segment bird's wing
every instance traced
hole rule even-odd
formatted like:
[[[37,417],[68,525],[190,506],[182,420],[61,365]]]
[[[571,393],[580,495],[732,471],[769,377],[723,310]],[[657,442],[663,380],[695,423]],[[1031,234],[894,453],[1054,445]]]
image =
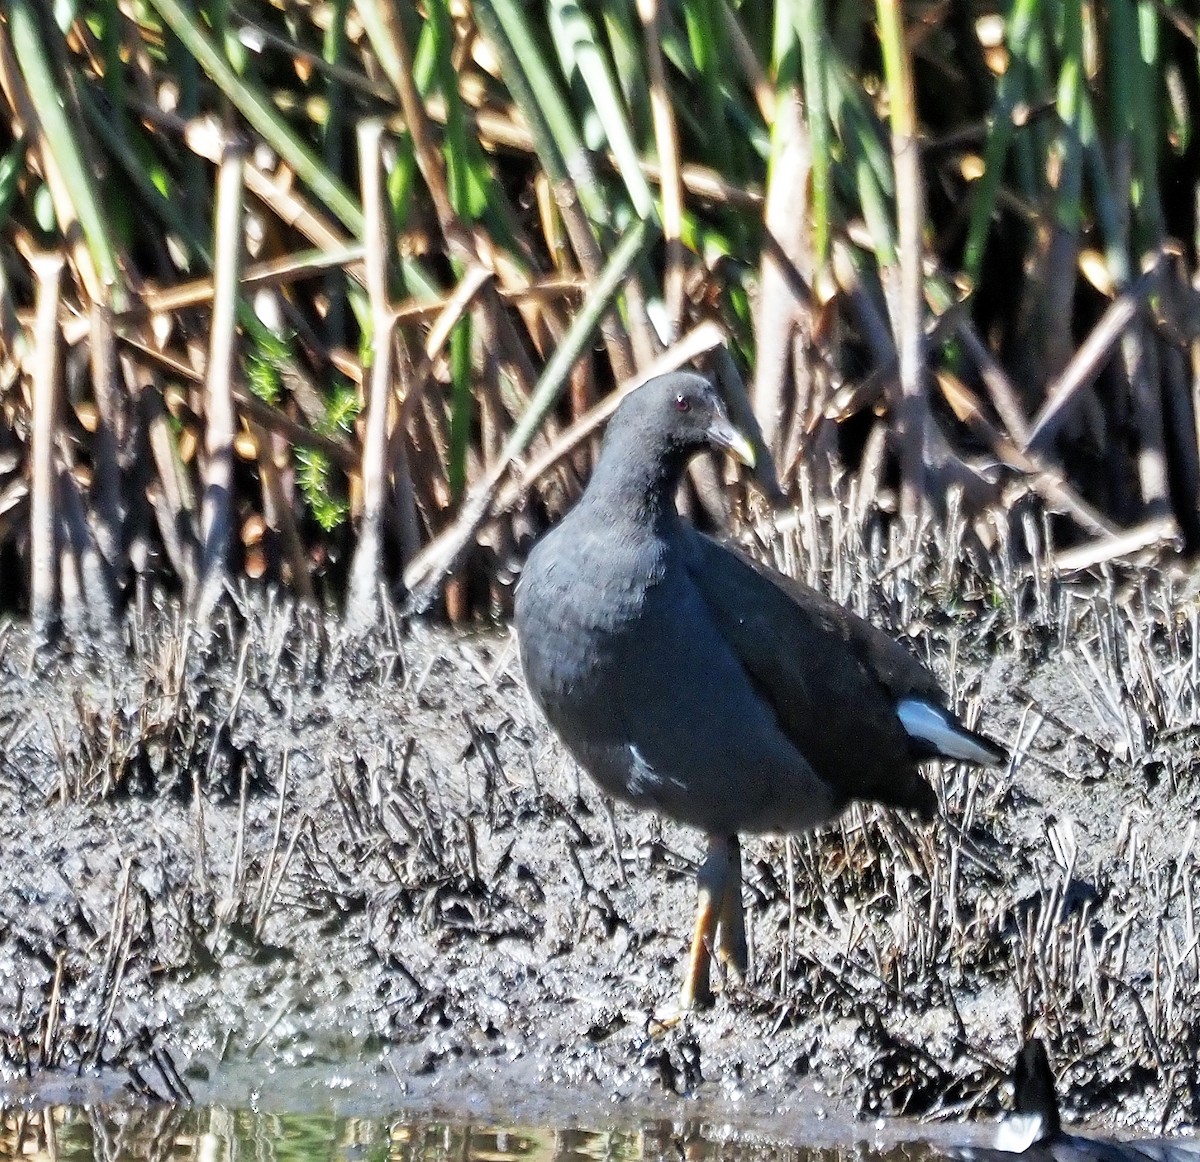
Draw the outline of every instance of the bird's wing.
[[[700,533],[689,537],[689,571],[720,631],[762,697],[769,702],[783,730],[825,782],[835,787],[846,799],[864,798],[930,813],[935,806],[934,796],[917,771],[907,736],[895,710],[896,699],[912,694],[942,703],[946,699],[935,679],[903,646],[830,600]]]
[[[881,629],[817,591],[755,560],[735,547],[725,546],[706,538],[713,549],[738,560],[761,580],[779,590],[804,614],[820,622],[849,645],[864,666],[895,700],[912,696],[924,698],[939,705],[946,704],[946,696],[935,676],[903,645]]]

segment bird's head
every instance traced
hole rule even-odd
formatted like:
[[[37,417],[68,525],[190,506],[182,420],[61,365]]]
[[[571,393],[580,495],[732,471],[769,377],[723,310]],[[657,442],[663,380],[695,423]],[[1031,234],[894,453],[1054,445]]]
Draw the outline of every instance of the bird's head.
[[[606,443],[629,449],[636,448],[680,467],[695,453],[709,447],[728,451],[752,469],[756,460],[754,448],[747,436],[732,424],[720,395],[707,379],[696,373],[680,371],[653,378],[631,393],[620,405],[610,423]]]

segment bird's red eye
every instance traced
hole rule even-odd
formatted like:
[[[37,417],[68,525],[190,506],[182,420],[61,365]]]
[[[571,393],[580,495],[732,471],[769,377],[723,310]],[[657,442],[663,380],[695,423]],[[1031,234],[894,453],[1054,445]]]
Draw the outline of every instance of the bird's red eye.
[[[676,396],[674,403],[675,407],[678,412],[685,413],[689,411],[691,407],[691,402],[689,398],[682,394]]]

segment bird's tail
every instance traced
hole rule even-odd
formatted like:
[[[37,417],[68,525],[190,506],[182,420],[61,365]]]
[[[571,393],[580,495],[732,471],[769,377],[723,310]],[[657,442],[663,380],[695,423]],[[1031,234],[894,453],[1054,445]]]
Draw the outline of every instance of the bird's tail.
[[[1009,760],[1008,752],[1002,747],[964,725],[948,710],[925,699],[912,697],[903,699],[897,704],[897,714],[918,755],[929,758],[938,757],[995,767],[1006,765]]]

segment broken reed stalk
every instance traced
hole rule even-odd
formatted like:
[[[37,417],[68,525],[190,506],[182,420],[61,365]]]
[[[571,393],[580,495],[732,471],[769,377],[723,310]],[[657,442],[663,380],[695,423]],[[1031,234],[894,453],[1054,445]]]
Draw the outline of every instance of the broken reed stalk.
[[[313,249],[247,265],[241,274],[241,290],[246,297],[259,288],[284,286],[322,271],[338,271],[345,274],[361,269],[365,250],[359,242],[329,250]],[[214,293],[214,283],[212,277],[188,280],[169,287],[146,287],[123,317],[164,314],[211,303]]]
[[[1138,436],[1138,450],[1134,461],[1143,504],[1147,513],[1159,516],[1170,510],[1169,486],[1163,420],[1163,397],[1166,390],[1164,370],[1152,329],[1140,312],[1132,321],[1122,337],[1120,346],[1132,411],[1131,419]]]
[[[1044,404],[1033,422],[1025,447],[1026,452],[1045,451],[1068,417],[1081,392],[1094,382],[1123,335],[1156,289],[1166,265],[1167,250],[1159,250],[1149,260],[1142,274],[1108,307],[1099,321],[1054,382],[1047,386]]]
[[[1068,575],[1130,557],[1148,550],[1179,550],[1179,531],[1174,517],[1155,518],[1130,528],[1117,531],[1106,537],[1056,552],[1051,559],[1049,567],[1056,575]]]
[[[918,146],[916,108],[910,54],[899,0],[877,0],[876,8],[890,101],[891,143],[895,180],[899,270],[881,272],[899,360],[899,393],[895,415],[901,463],[901,517],[914,520],[926,502],[927,435],[929,412],[924,380],[925,367],[922,320],[924,315],[922,226],[924,219],[924,193]]]
[[[683,317],[684,297],[684,256],[681,236],[683,225],[683,198],[678,137],[667,82],[662,49],[662,14],[659,0],[637,0],[637,12],[643,28],[649,75],[649,92],[654,137],[661,170],[661,217],[666,250],[663,283],[669,333],[663,336],[668,345],[678,338]]]
[[[189,478],[179,458],[159,384],[152,380],[140,393],[141,421],[145,428],[155,473],[147,490],[149,503],[168,559],[186,594],[196,593],[198,584],[197,509]]]
[[[954,333],[979,373],[998,416],[1004,424],[1009,437],[1022,448],[1028,445],[1029,424],[1014,384],[981,339],[974,325],[966,313],[955,312],[953,323]]]
[[[210,340],[205,375],[205,457],[203,467],[204,493],[201,517],[200,574],[194,612],[197,627],[205,631],[224,585],[232,524],[233,448],[236,421],[232,387],[236,341],[236,312],[242,251],[243,173],[243,151],[240,143],[227,143],[218,174],[216,203],[214,293]]]
[[[284,485],[276,460],[276,446],[290,454],[286,444],[253,420],[245,420],[255,444],[257,461],[264,494],[264,518],[267,525],[281,538],[283,554],[289,568],[291,584],[302,603],[316,604],[316,595],[312,582],[307,555],[297,527],[291,499]]]
[[[969,425],[1000,461],[1022,475],[1031,488],[1042,496],[1052,510],[1065,512],[1085,531],[1103,537],[1116,536],[1116,528],[1097,511],[1089,505],[1054,471],[1037,456],[1027,454],[989,421],[979,399],[958,379],[939,373],[936,378],[943,395],[958,417]]]
[[[760,259],[760,288],[754,321],[758,339],[753,385],[754,411],[765,442],[773,456],[780,450],[789,398],[794,395],[793,344],[797,318],[810,318],[812,313],[808,180],[812,165],[811,142],[803,117],[799,81],[792,80],[778,92],[775,105],[777,116],[773,128],[771,177],[766,196],[763,249]],[[804,407],[807,401],[795,399],[794,406]]]
[[[123,567],[122,486],[120,456],[128,437],[126,401],[121,389],[112,315],[104,305],[93,302],[89,315],[89,339],[92,381],[97,411],[96,428],[91,449],[95,516],[94,525],[96,544],[115,583],[116,572]],[[114,598],[116,585],[110,586]]]
[[[410,376],[414,386],[404,397],[398,422],[400,428],[407,429],[425,386],[429,381],[435,360],[440,356],[455,326],[466,313],[486,285],[494,279],[493,273],[475,262],[467,268],[453,293],[444,300],[425,337],[420,358]],[[401,314],[397,311],[392,318],[399,319]]]
[[[75,637],[89,630],[102,637],[110,636],[116,625],[115,587],[112,583],[111,573],[97,543],[93,528],[89,522],[81,489],[72,472],[74,460],[73,450],[61,426],[57,434],[58,463],[57,478],[57,497],[60,509],[60,527],[64,535],[60,549],[61,613],[68,636]]]
[[[754,475],[760,486],[773,503],[786,497],[777,473],[777,466],[767,447],[764,435],[755,415],[751,398],[745,382],[725,342],[717,342],[711,347],[708,359],[734,423],[750,440],[756,455]],[[703,324],[693,333],[698,343],[700,334],[708,324]]]
[[[387,424],[391,393],[394,314],[390,308],[388,289],[388,236],[383,195],[382,124],[375,119],[359,125],[358,137],[365,229],[364,239],[367,282],[372,328],[372,357],[361,465],[362,505],[357,544],[353,555],[347,589],[345,616],[347,632],[359,636],[376,621],[380,589],[381,532],[386,476]]]
[[[64,258],[58,251],[31,255],[30,264],[37,282],[36,314],[34,328],[34,351],[31,452],[32,471],[30,532],[31,536],[31,619],[36,636],[44,641],[53,633],[57,617],[56,550],[57,511],[55,493],[54,450],[58,425],[59,380],[60,374],[58,313]]]

